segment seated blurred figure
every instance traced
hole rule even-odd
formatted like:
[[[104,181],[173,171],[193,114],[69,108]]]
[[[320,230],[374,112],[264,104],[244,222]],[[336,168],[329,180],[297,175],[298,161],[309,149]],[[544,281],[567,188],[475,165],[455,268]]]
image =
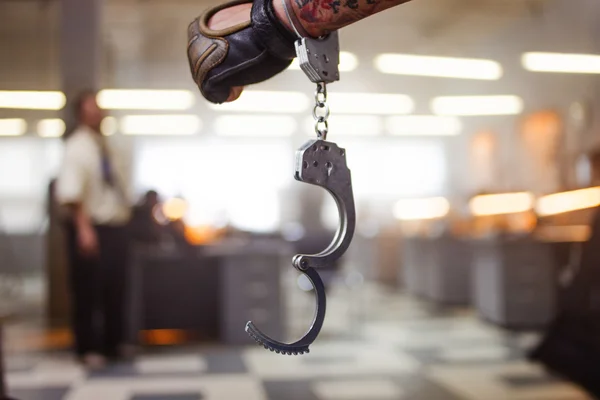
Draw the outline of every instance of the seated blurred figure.
[[[154,214],[157,206],[159,205],[159,197],[157,191],[151,190],[145,194],[140,202],[134,207],[130,226],[132,239],[138,242],[148,244],[154,244],[159,242],[161,235],[161,226],[157,221]]]
[[[56,185],[56,200],[64,211],[69,263],[72,304],[72,321],[76,354],[85,365],[91,368],[101,368],[108,358],[121,356],[125,336],[124,321],[124,306],[128,261],[129,238],[128,229],[130,210],[122,182],[114,165],[114,159],[107,142],[99,129],[105,113],[96,104],[96,92],[88,91],[81,94],[74,105],[78,125],[70,134],[66,135],[64,157]]]

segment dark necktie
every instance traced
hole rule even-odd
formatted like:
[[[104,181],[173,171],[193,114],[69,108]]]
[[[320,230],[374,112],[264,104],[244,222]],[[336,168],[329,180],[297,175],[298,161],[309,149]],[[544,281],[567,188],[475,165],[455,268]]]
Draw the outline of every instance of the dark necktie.
[[[103,143],[101,146],[101,164],[102,174],[104,182],[111,186],[115,186],[114,173],[111,161],[107,150],[105,145]]]

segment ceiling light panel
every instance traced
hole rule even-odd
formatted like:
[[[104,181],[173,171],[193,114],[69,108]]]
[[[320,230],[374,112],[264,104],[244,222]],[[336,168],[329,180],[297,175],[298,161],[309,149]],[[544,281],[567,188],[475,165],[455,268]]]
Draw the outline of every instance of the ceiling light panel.
[[[331,133],[342,136],[363,136],[370,137],[382,135],[384,128],[383,117],[366,115],[336,115],[330,117],[328,121]],[[315,127],[315,121],[311,116],[305,120],[305,130],[308,135],[312,136],[316,136]]]
[[[215,132],[218,136],[247,137],[289,137],[297,130],[297,122],[295,118],[290,116],[281,116],[277,115],[273,116],[241,115],[224,115],[216,118],[214,126]]]
[[[401,54],[388,54],[378,55],[375,60],[375,66],[377,70],[384,73],[391,74],[448,78],[486,80],[499,80],[503,74],[503,67],[497,62],[492,60],[480,59],[459,58],[428,56]]]
[[[40,137],[49,138],[55,138],[63,136],[66,130],[65,122],[61,119],[43,119],[38,122],[37,127],[37,132]]]
[[[399,94],[358,93],[350,93],[328,92],[328,104],[330,105],[332,113],[372,115],[392,115],[409,114],[413,112],[415,107],[413,99],[407,95]]]
[[[404,116],[388,117],[386,121],[386,129],[391,135],[398,136],[455,136],[460,134],[463,128],[460,119],[455,117],[441,116],[431,116],[426,115],[422,116]]]
[[[447,199],[440,197],[436,197],[434,198],[412,199],[402,199],[395,204],[393,212],[396,219],[403,221],[426,220],[445,217],[450,212],[450,205]]]
[[[431,105],[432,112],[437,115],[464,116],[506,115],[517,115],[522,113],[524,108],[523,100],[520,97],[511,95],[502,95],[500,96],[458,96],[438,97],[432,100]]]
[[[571,73],[588,74],[600,74],[600,55],[583,54],[550,53],[532,52],[523,54],[522,59],[522,63],[525,69],[536,72]]]
[[[0,91],[0,108],[15,109],[48,110],[59,110],[65,107],[66,101],[66,97],[62,92],[54,91]]]
[[[534,197],[531,193],[525,192],[519,193],[509,193],[489,195],[476,196],[468,203],[472,214],[475,216],[486,216],[519,213],[529,211],[534,207]]]
[[[13,119],[0,119],[0,136],[20,136],[26,133],[27,127],[27,122],[23,119],[19,119],[15,118]]]
[[[191,91],[183,90],[136,90],[114,89],[107,89],[99,92],[97,98],[98,103],[101,108],[116,110],[188,110],[195,104],[195,96]]]
[[[115,117],[109,116],[110,117],[106,117],[102,120],[100,129],[102,134],[105,136],[111,136],[115,134],[118,130],[118,125],[119,125],[117,120]]]
[[[545,196],[538,199],[536,206],[536,211],[539,216],[549,216],[591,208],[600,206],[600,187],[592,187],[594,188],[589,188],[554,194]]]
[[[202,126],[201,120],[197,116],[191,115],[132,115],[123,117],[120,121],[120,130],[123,134],[130,135],[192,135],[198,133]]]

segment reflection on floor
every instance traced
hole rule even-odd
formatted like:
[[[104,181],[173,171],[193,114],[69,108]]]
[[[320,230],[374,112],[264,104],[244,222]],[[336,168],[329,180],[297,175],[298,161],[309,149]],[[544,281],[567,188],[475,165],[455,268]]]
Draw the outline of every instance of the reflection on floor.
[[[61,351],[27,352],[18,351],[18,329],[12,328],[10,336],[8,368],[8,383],[13,396],[21,400],[333,400],[583,400],[590,399],[577,388],[545,373],[540,367],[528,363],[523,356],[525,350],[535,343],[536,336],[530,333],[510,334],[479,321],[471,312],[462,310],[433,310],[428,305],[405,296],[363,289],[359,297],[335,292],[331,297],[326,333],[312,348],[310,355],[301,357],[284,357],[267,352],[256,346],[241,348],[210,346],[194,348],[172,348],[148,351],[134,362],[112,365],[104,371],[89,373],[73,362],[69,354]]]

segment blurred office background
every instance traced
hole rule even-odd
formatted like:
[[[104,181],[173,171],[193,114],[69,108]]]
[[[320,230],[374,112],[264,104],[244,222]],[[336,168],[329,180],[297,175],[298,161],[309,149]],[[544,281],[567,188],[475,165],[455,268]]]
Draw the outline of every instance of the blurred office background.
[[[329,400],[358,399],[545,399],[584,400],[592,397],[573,382],[577,374],[554,375],[527,358],[563,309],[583,272],[600,268],[584,255],[600,247],[590,242],[594,215],[600,203],[599,109],[600,105],[600,3],[596,0],[417,0],[345,28],[341,34],[341,81],[329,86],[330,139],[346,149],[357,206],[357,229],[353,245],[341,262],[323,272],[328,288],[329,307],[324,331],[309,356],[286,359],[255,346],[242,329],[249,318],[280,339],[293,340],[309,326],[315,306],[309,284],[291,268],[291,257],[298,252],[317,252],[325,248],[339,224],[335,202],[324,191],[293,180],[294,150],[314,136],[312,112],[314,87],[296,65],[268,82],[250,88],[233,104],[215,106],[202,99],[190,76],[186,56],[186,27],[210,2],[185,0],[0,0],[0,316],[4,329],[6,380],[11,395],[21,400],[46,399],[184,400],[211,399]],[[124,164],[135,203],[149,190],[157,190],[161,203],[152,210],[159,234],[154,245],[136,245],[128,329],[140,352],[135,361],[88,374],[71,359],[64,240],[49,192],[62,158],[62,136],[72,123],[67,104],[80,88],[101,88],[98,99],[109,114],[102,127]]]

